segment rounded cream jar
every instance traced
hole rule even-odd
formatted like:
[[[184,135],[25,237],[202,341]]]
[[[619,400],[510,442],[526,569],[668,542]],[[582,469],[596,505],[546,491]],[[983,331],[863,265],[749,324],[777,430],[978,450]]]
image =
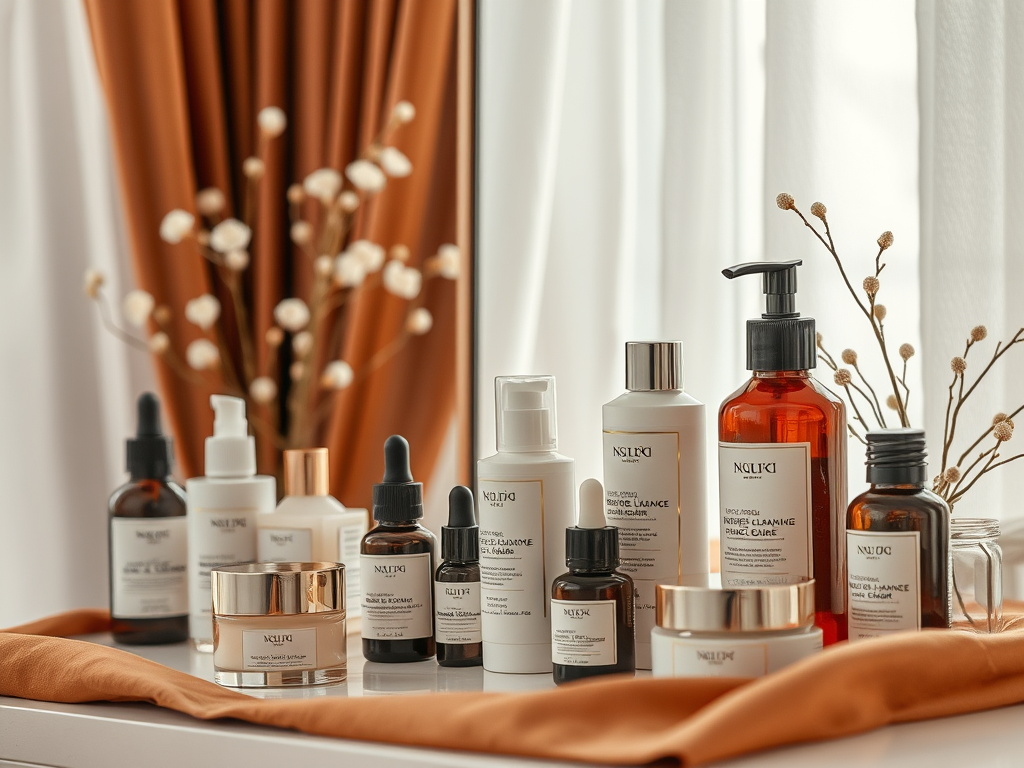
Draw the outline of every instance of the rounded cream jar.
[[[214,661],[216,683],[232,687],[268,687],[332,683],[345,681],[347,669],[345,590],[344,564],[325,562],[306,563],[258,563],[218,567],[211,570],[214,623]]]
[[[814,625],[814,580],[793,584],[731,589],[721,589],[718,573],[707,576],[683,578],[681,585],[656,585],[656,625],[652,632],[653,675],[663,677],[760,677],[813,654],[822,648],[823,632]]]

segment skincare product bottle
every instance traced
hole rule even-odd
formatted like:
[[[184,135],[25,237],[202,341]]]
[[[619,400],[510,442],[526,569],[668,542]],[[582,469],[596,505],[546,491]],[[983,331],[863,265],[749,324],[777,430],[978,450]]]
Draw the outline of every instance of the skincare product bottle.
[[[187,536],[185,492],[170,477],[171,459],[171,441],[161,433],[159,402],[155,395],[146,392],[137,401],[137,436],[127,441],[127,468],[131,480],[113,493],[109,501],[109,554],[112,633],[117,642],[128,644],[158,644],[184,641],[188,636]]]
[[[494,672],[517,673],[546,673],[551,671],[550,593],[553,577],[564,568],[564,530],[574,522],[574,461],[557,453],[555,382],[553,376],[513,376],[496,378],[496,437],[498,454],[478,461],[478,509],[480,529],[481,603],[484,669]]]
[[[802,262],[798,261],[742,264],[722,271],[728,279],[751,274],[762,274],[767,308],[761,318],[746,321],[746,366],[754,375],[723,403],[719,412],[719,459],[722,584],[727,589],[815,580],[816,624],[823,630],[825,646],[847,638],[845,598],[846,418],[843,402],[809,374],[816,365],[815,319],[802,317],[796,312],[797,268]]]
[[[284,497],[275,512],[257,517],[258,535],[258,562],[339,562],[345,565],[346,597],[350,605],[358,608],[360,601],[359,572],[359,545],[369,525],[365,509],[348,509],[329,493],[329,457],[327,448],[284,450]],[[356,609],[349,616],[360,615]]]
[[[479,532],[474,513],[473,491],[464,486],[456,486],[449,492],[449,525],[441,527],[441,552],[442,562],[435,573],[435,633],[438,663],[442,666],[479,666],[482,662],[482,652],[479,547]]]
[[[927,474],[925,434],[923,430],[903,428],[867,432],[867,479],[871,488],[853,500],[848,510],[846,535],[849,614],[849,637],[851,641],[880,636],[903,630],[916,630],[926,627],[948,628],[951,624],[950,509],[943,499],[926,488]]]
[[[618,527],[623,572],[632,578],[636,591],[636,668],[651,669],[650,633],[655,623],[655,583],[676,581],[681,577],[709,573],[709,546],[706,503],[705,406],[683,391],[683,362],[681,341],[626,343],[626,393],[603,406],[603,464],[607,522]]]
[[[385,470],[383,481],[373,486],[373,515],[376,525],[361,540],[362,651],[366,660],[380,662],[409,662],[429,659],[435,656],[433,621],[432,582],[436,541],[432,533],[417,522],[423,516],[422,483],[414,482],[410,468],[408,442],[400,435],[393,435],[384,442]]]
[[[272,476],[256,476],[255,439],[248,434],[244,399],[213,394],[210,401],[215,414],[214,435],[205,440],[205,476],[187,480],[189,531],[189,591],[190,634],[196,649],[213,651],[212,596],[210,570],[219,566],[254,562],[257,558],[257,515],[273,512],[276,501],[276,481]]]
[[[619,529],[606,524],[604,512],[604,490],[598,480],[591,478],[582,483],[579,491],[580,505],[577,525],[566,529],[565,539],[567,572],[559,576],[553,581],[551,611],[553,680],[557,684],[592,676],[624,673],[633,674],[635,670],[634,584],[630,576],[616,570],[619,565]]]

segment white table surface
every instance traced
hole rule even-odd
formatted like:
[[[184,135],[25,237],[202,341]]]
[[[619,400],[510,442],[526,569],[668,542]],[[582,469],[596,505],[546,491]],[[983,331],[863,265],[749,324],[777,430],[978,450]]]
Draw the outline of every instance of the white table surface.
[[[394,768],[401,766],[438,766],[498,768],[512,766],[557,767],[567,763],[403,747],[314,736],[235,721],[208,722],[146,704],[97,703],[70,705],[0,697],[0,767],[18,765],[55,766],[77,768],[240,766],[260,768],[343,766]],[[1023,705],[981,713],[889,727],[851,738],[775,750],[716,764],[721,768],[801,768],[869,766],[884,768],[943,768],[947,766],[1024,766],[1024,709]],[[360,653],[358,635],[351,638],[348,681],[336,686],[287,689],[244,690],[253,695],[283,697],[395,695],[436,691],[510,691],[541,690],[554,687],[549,675],[502,675],[475,668],[443,668],[432,662],[392,665],[366,662]],[[212,657],[183,645],[120,648],[212,681]],[[113,645],[109,636],[93,636],[83,639]]]

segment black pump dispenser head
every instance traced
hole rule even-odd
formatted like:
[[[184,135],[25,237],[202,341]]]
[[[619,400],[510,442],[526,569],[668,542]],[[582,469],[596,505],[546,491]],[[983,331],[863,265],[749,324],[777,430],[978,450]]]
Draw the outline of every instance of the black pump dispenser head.
[[[385,470],[382,482],[373,485],[373,518],[378,521],[399,522],[419,519],[423,516],[422,495],[422,483],[414,482],[410,468],[409,445],[405,438],[399,435],[392,435],[385,442],[384,448],[385,460]]]
[[[473,492],[465,486],[454,486],[449,495],[449,517],[447,526],[441,526],[441,559],[447,562],[470,563],[479,561],[479,530],[475,517]]]
[[[171,440],[161,432],[160,404],[158,398],[150,392],[145,392],[137,399],[137,433],[135,438],[126,440],[127,468],[133,479],[164,479],[170,474],[171,462]]]
[[[816,335],[814,319],[802,317],[796,310],[797,267],[802,265],[802,259],[783,262],[751,262],[724,269],[723,274],[730,279],[751,274],[763,274],[763,292],[766,296],[766,310],[759,319],[747,320],[747,369],[754,371],[779,371],[808,370],[816,367]]]

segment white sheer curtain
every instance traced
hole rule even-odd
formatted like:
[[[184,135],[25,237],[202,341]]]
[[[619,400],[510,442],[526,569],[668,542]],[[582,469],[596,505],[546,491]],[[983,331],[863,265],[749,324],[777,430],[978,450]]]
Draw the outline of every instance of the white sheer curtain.
[[[121,296],[120,284],[129,284],[103,103],[82,5],[79,0],[0,0],[0,233],[0,357],[4,362],[0,388],[0,435],[0,485],[4,488],[0,517],[0,625],[7,626],[71,607],[107,604],[106,498],[125,479],[123,438],[134,428],[133,397],[150,383],[147,359],[131,353],[101,330],[95,308],[82,293],[82,275],[88,266],[105,271],[111,295]]]

